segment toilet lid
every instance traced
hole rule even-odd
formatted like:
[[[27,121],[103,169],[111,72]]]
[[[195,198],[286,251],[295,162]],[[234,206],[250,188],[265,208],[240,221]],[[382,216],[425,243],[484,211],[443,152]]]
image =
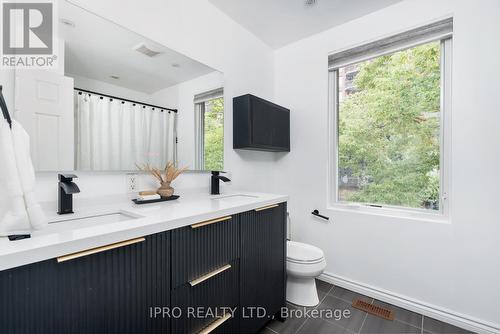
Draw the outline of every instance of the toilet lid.
[[[317,247],[308,244],[292,241],[287,241],[287,259],[294,261],[303,262],[316,262],[324,257],[323,251]]]

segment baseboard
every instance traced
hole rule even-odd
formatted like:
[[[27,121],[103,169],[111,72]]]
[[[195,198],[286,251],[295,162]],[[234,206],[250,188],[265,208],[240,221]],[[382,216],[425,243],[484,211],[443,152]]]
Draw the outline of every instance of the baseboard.
[[[364,284],[342,277],[328,273],[323,273],[318,279],[368,296],[424,315],[433,318],[449,323],[461,328],[482,334],[500,334],[500,325],[477,319],[440,307],[400,295],[381,289]]]

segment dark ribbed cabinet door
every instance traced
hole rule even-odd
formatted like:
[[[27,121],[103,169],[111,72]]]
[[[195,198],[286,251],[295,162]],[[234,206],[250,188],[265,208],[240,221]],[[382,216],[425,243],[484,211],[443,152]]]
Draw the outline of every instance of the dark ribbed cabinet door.
[[[149,236],[142,242],[60,263],[53,259],[0,272],[0,334],[30,334],[131,333],[169,333],[171,320],[151,317],[150,307],[168,307],[170,300],[170,234],[166,232]]]
[[[286,213],[286,203],[281,203],[280,205],[259,211],[253,210],[240,214],[241,243],[240,264],[241,271],[240,278],[240,299],[242,316],[240,322],[240,333],[256,333],[269,321],[271,316],[277,314],[286,303]],[[268,317],[262,317],[252,316],[251,310],[256,307],[264,307]]]
[[[175,288],[196,278],[219,268],[238,258],[240,249],[239,234],[239,225],[237,220],[237,216],[227,216],[221,218],[225,220],[195,228],[189,226],[177,229],[172,231],[172,288]]]

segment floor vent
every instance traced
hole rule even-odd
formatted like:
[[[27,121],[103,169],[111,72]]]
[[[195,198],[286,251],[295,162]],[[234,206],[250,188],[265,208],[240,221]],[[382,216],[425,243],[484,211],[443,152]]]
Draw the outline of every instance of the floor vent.
[[[380,317],[387,320],[393,321],[394,319],[394,312],[391,310],[375,305],[372,304],[366,301],[359,299],[355,299],[352,305],[353,307],[366,312],[373,315]]]

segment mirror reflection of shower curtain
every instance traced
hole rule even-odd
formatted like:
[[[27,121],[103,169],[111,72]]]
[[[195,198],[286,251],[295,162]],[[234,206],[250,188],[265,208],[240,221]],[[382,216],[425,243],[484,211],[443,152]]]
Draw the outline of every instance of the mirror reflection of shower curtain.
[[[162,167],[169,161],[175,162],[175,119],[176,115],[174,112],[162,111],[160,109],[115,99],[111,100],[105,97],[101,99],[99,95],[84,93],[80,95],[75,91],[76,161],[76,169],[94,171],[119,170],[132,170],[136,169],[135,163],[141,164],[148,163],[153,166]]]

